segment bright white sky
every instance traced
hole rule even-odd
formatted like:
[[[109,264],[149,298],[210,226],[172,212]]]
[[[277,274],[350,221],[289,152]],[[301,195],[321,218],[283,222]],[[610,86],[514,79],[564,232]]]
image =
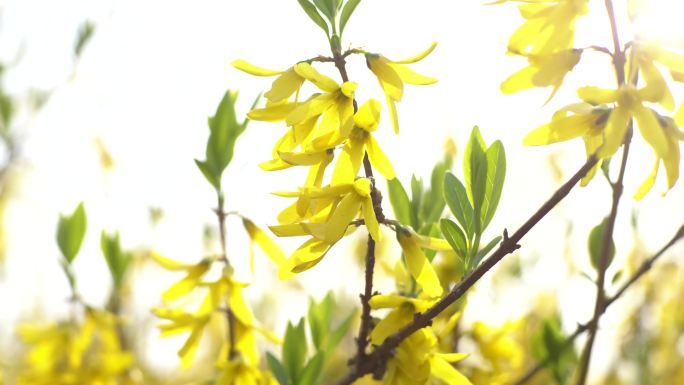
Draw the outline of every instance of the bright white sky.
[[[255,95],[270,86],[269,79],[254,78],[229,67],[237,57],[269,68],[284,68],[301,59],[327,53],[324,36],[292,0],[229,1],[95,0],[1,0],[0,56],[6,63],[25,47],[20,64],[7,75],[6,87],[19,94],[32,87],[59,88],[43,111],[24,128],[26,169],[19,198],[10,206],[7,221],[11,249],[0,290],[0,343],[7,341],[15,321],[42,307],[49,314],[64,314],[67,287],[58,266],[54,230],[59,213],[72,210],[79,201],[85,200],[90,225],[76,269],[85,299],[97,303],[107,296],[106,266],[99,253],[99,229],[120,229],[124,246],[150,245],[171,258],[191,260],[201,257],[203,224],[213,223],[213,194],[191,160],[203,157],[207,134],[206,117],[212,114],[226,87],[241,89],[243,113]],[[513,5],[485,7],[479,2],[375,0],[362,2],[347,28],[344,45],[358,46],[395,58],[413,55],[436,41],[440,44],[433,54],[413,68],[440,81],[435,86],[408,87],[398,107],[402,134],[394,137],[385,118],[377,137],[406,184],[412,172],[427,177],[447,138],[452,137],[461,151],[474,124],[479,125],[487,142],[500,138],[506,146],[509,172],[500,211],[490,227],[492,238],[505,227],[515,230],[559,185],[547,163],[553,151],[566,178],[585,161],[582,142],[565,143],[548,148],[524,148],[520,140],[528,130],[547,121],[556,107],[576,101],[572,84],[614,85],[607,61],[594,53],[567,78],[567,86],[544,108],[548,90],[526,91],[510,97],[499,93],[499,83],[525,64],[522,60],[505,55],[507,37],[521,21]],[[529,278],[528,288],[559,289],[569,327],[589,317],[594,296],[588,280],[568,279],[564,263],[559,263],[567,220],[577,229],[571,236],[580,269],[590,271],[583,254],[588,229],[608,213],[609,190],[599,176],[588,188],[578,190],[522,242],[524,255],[543,258]],[[278,125],[253,123],[238,143],[234,160],[226,174],[228,209],[238,208],[262,226],[275,222],[275,215],[287,203],[267,193],[294,188],[293,180],[303,180],[297,172],[263,173],[256,165],[266,159],[281,130]],[[650,251],[660,247],[684,218],[682,182],[663,199],[664,180],[660,180],[652,193],[638,205],[629,197],[652,168],[652,154],[637,137],[616,236],[619,257],[629,252],[632,242],[629,221],[631,205],[639,208],[644,240]],[[334,288],[353,298],[360,289],[361,276],[349,268],[344,246],[300,280],[311,294]],[[481,285],[482,301],[471,300],[472,317],[505,319],[521,315],[525,305],[511,299],[521,291],[488,300],[487,283]],[[670,16],[683,14],[678,0],[650,2],[679,8],[648,11],[653,14],[641,22],[644,33],[684,39],[681,24]],[[596,12],[579,24],[578,44],[610,45],[610,34],[602,2],[594,0]],[[149,307],[157,304],[161,285],[176,277],[147,271],[136,302],[141,318]],[[360,57],[351,57],[349,75],[360,83],[358,99],[382,98],[381,90]],[[73,42],[78,25],[87,18],[97,23],[96,32],[71,78]],[[115,168],[109,175],[102,174],[94,141],[100,137],[114,157]],[[152,205],[165,209],[165,220],[154,233],[148,229],[147,209]],[[279,287],[268,272],[257,272],[256,298],[268,287]],[[246,243],[236,221],[228,240],[238,251]],[[307,300],[293,295],[284,300],[296,315],[303,311]],[[159,350],[171,361],[177,341]],[[281,243],[290,252],[299,240]],[[596,66],[606,69],[601,74],[589,70]],[[318,67],[334,77],[333,68]],[[674,98],[681,103],[681,86]]]

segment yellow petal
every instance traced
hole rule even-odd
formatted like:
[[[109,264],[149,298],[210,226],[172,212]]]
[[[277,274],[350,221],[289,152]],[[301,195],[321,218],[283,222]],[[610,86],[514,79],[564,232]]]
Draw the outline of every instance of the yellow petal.
[[[287,163],[294,165],[302,165],[309,166],[313,165],[318,164],[324,161],[329,157],[329,153],[326,151],[320,151],[318,152],[309,153],[305,152],[279,152],[279,157]]]
[[[628,127],[631,115],[626,107],[618,106],[613,109],[607,122],[604,134],[604,142],[599,153],[599,157],[603,159],[610,157],[615,153],[622,144]]]
[[[322,90],[328,92],[333,92],[339,89],[340,85],[332,79],[326,76],[321,74],[307,62],[302,62],[295,65],[294,69],[297,74],[303,78],[309,81],[315,85]]]
[[[430,360],[430,371],[431,375],[443,381],[449,385],[473,385],[470,381],[450,364],[442,358],[434,356]]]
[[[412,312],[407,311],[407,309],[400,307],[391,312],[376,325],[373,329],[370,336],[371,338],[371,342],[375,345],[380,345],[385,339],[398,331],[410,321],[413,315]]]
[[[676,113],[673,118],[675,122],[676,127],[680,127],[684,126],[684,104],[682,104]]]
[[[303,83],[304,79],[295,72],[294,68],[290,68],[279,76],[272,84],[272,86],[270,90],[263,95],[272,102],[278,102],[289,98],[289,97],[300,89]]]
[[[242,71],[255,76],[263,76],[267,77],[270,76],[274,76],[283,73],[283,71],[266,69],[266,68],[256,66],[242,59],[237,59],[231,63],[232,66]]]
[[[664,158],[667,156],[668,148],[668,141],[663,129],[659,123],[657,118],[652,110],[642,106],[641,104],[633,107],[634,118],[636,119],[639,130],[644,138],[655,151],[658,158]]]
[[[355,180],[353,184],[353,187],[357,194],[361,196],[362,197],[370,197],[371,187],[372,187],[371,182],[368,178],[360,178],[356,180]]]
[[[381,57],[373,58],[368,60],[371,71],[375,74],[378,79],[385,94],[392,99],[397,101],[401,100],[403,93],[403,82],[393,67],[388,64],[387,59]]]
[[[416,85],[428,85],[436,83],[438,79],[436,79],[419,74],[408,67],[404,65],[398,64],[389,64],[395,71],[401,80],[405,83]]]
[[[390,62],[401,64],[409,64],[417,62],[423,59],[427,56],[436,48],[437,44],[437,42],[433,42],[430,47],[416,55],[400,60],[392,61]]]
[[[200,278],[209,270],[209,263],[200,263],[189,270],[187,276],[178,281],[165,291],[162,294],[162,299],[167,302],[173,301],[184,295],[185,295],[192,291],[198,285]]]
[[[247,113],[247,117],[252,120],[274,122],[284,121],[287,117],[295,108],[297,104],[291,103],[278,103],[280,104],[275,104],[259,109],[255,109]]]
[[[181,359],[181,363],[184,368],[188,368],[191,364],[198,346],[201,339],[203,330],[207,323],[198,323],[192,330],[190,335],[182,347],[178,352],[178,354]]]
[[[616,102],[620,91],[615,90],[605,89],[597,87],[588,86],[577,89],[578,96],[584,101],[593,105],[611,103]]]
[[[553,120],[546,124],[538,127],[529,132],[523,139],[523,145],[532,146],[545,145],[569,140],[583,135],[591,128],[591,124],[597,119],[596,115],[590,113],[583,115],[573,115]]]
[[[239,321],[246,325],[251,325],[254,321],[254,317],[251,310],[247,304],[242,294],[242,290],[236,285],[231,285],[229,300],[230,309]]]
[[[442,359],[450,363],[453,363],[461,361],[465,359],[469,356],[469,354],[463,353],[435,353],[434,356]]]
[[[344,146],[338,157],[332,177],[331,185],[348,184],[353,183],[357,175],[362,163],[364,154],[364,145],[363,141],[352,138],[350,138]]]
[[[393,308],[399,307],[399,306],[407,301],[407,298],[403,296],[395,294],[391,294],[387,295],[376,295],[370,298],[369,304],[372,309]]]
[[[150,255],[156,263],[163,267],[164,269],[174,271],[187,270],[194,266],[194,264],[184,263],[178,262],[165,257],[154,251],[151,251]]]
[[[386,179],[391,180],[395,178],[396,176],[393,166],[372,135],[369,135],[366,140],[365,148],[367,152],[369,159],[371,163]]]
[[[679,176],[680,153],[678,139],[671,137],[669,138],[670,146],[669,151],[667,156],[663,160],[664,165],[666,169],[668,184],[668,189],[672,188],[676,182]]]
[[[343,237],[350,222],[356,218],[362,203],[362,198],[355,194],[347,194],[339,203],[333,212],[328,222],[325,239],[329,243],[334,243]]]
[[[408,269],[410,273],[421,287],[426,295],[432,297],[437,297],[441,295],[443,291],[436,273],[432,266],[412,235],[401,231],[397,233],[398,240],[405,255]]]
[[[378,100],[374,99],[370,99],[362,105],[353,117],[355,126],[364,130],[368,132],[372,132],[376,129],[378,125],[380,120],[380,116],[381,104]]]
[[[399,134],[399,128],[398,117],[395,102],[393,99],[388,96],[386,98],[386,102],[387,104],[390,117],[395,134]]]
[[[533,77],[537,71],[537,69],[531,66],[528,66],[511,75],[501,84],[500,88],[502,92],[507,95],[512,94],[516,92],[534,87],[533,81]]]
[[[365,224],[372,238],[376,242],[380,242],[381,238],[381,235],[378,222],[374,211],[372,199],[369,197],[363,199],[361,207]]]
[[[292,223],[294,224],[276,225],[268,227],[276,236],[281,237],[301,236],[310,235],[304,227],[302,223]]]
[[[289,168],[290,168],[294,165],[287,163],[280,159],[273,159],[268,161],[260,163],[259,166],[262,170],[267,171],[276,171],[283,170]]]
[[[448,241],[441,239],[427,236],[417,235],[411,235],[417,237],[418,243],[422,248],[426,248],[431,250],[440,251],[451,251],[452,249]]]
[[[286,119],[287,124],[291,126],[301,123],[305,121],[319,116],[334,104],[336,100],[335,94],[321,94],[323,95],[318,95],[307,101],[299,105],[290,112]]]
[[[292,272],[297,273],[307,270],[316,265],[325,255],[331,244],[315,238],[312,238],[299,247],[290,257],[290,263],[292,267]]]
[[[583,138],[585,144],[585,148],[587,156],[588,157],[596,152],[600,148],[603,143],[603,134],[597,134],[595,135],[584,135]],[[591,181],[601,165],[603,159],[599,159],[596,165],[590,169],[588,173],[582,179],[580,185],[583,187],[587,185]]]
[[[285,256],[283,252],[280,248],[262,229],[258,227],[249,219],[243,218],[243,224],[250,237],[272,261],[275,265],[279,266],[286,260]]]
[[[637,94],[641,100],[659,103],[669,111],[674,110],[674,102],[668,88],[665,80],[653,63],[649,61],[640,61],[642,75],[643,74],[646,85],[645,87],[638,90]]]
[[[354,82],[348,81],[342,84],[340,88],[341,93],[346,96],[346,97],[351,99],[354,98],[355,92],[358,87],[358,84]]]
[[[654,167],[650,175],[646,179],[640,186],[636,192],[634,196],[634,200],[641,200],[652,188],[655,182],[657,175],[660,163],[660,159],[656,159]]]

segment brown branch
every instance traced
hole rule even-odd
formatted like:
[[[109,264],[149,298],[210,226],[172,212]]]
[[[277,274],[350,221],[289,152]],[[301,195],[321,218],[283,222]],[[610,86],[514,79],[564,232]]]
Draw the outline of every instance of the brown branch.
[[[372,324],[370,301],[373,295],[373,280],[375,261],[375,250],[376,242],[369,233],[367,243],[367,249],[365,259],[365,278],[364,293],[360,296],[362,308],[361,320],[357,339],[357,349],[356,356],[348,362],[355,365],[356,370],[360,370],[367,356],[366,350],[369,343],[369,336]],[[375,215],[379,223],[383,223],[385,219],[381,204],[382,202],[382,195],[376,187],[371,164],[366,152],[363,159],[363,164],[365,176],[371,180],[371,198]],[[347,82],[349,79],[346,69],[346,63],[345,58],[352,53],[356,53],[356,50],[350,50],[341,55],[333,50],[333,61],[338,70],[343,81]],[[353,99],[354,113],[358,110],[357,101]]]
[[[611,184],[613,194],[611,210],[606,224],[603,229],[602,243],[598,269],[597,292],[592,320],[589,323],[589,335],[580,357],[579,370],[576,385],[582,385],[586,383],[589,369],[591,356],[597,332],[599,319],[605,310],[605,275],[608,264],[608,255],[610,251],[619,202],[623,191],[623,182],[630,146],[632,134],[632,122],[630,122],[629,127],[624,139],[624,146],[622,160],[617,182]],[[605,0],[605,6],[610,22],[612,38],[614,46],[613,61],[618,87],[622,87],[626,80],[624,68],[626,60],[625,53],[621,48],[612,0]]]
[[[632,276],[621,286],[616,293],[605,301],[605,306],[601,309],[604,312],[644,275],[650,270],[658,259],[671,247],[679,241],[684,238],[684,223],[669,242],[661,248],[658,252],[642,263]],[[544,359],[533,367],[523,376],[511,385],[522,385],[533,378],[536,374],[553,360],[552,356]],[[562,351],[571,345],[577,337],[589,329],[589,323],[578,325],[577,329],[564,341],[559,350]]]
[[[497,250],[457,284],[451,291],[430,308],[423,313],[416,314],[413,321],[388,338],[370,354],[366,356],[366,360],[356,360],[358,365],[336,384],[339,385],[349,385],[362,376],[371,373],[378,379],[382,377],[387,360],[392,357],[394,349],[406,338],[421,328],[431,325],[433,319],[450,305],[463,296],[465,292],[484,276],[491,268],[507,255],[519,248],[518,242],[561,201],[566,197],[575,186],[589,171],[598,162],[595,153],[588,158],[583,166],[564,184],[510,237],[504,229],[504,238]],[[359,365],[358,361],[363,361]]]
[[[222,192],[218,190],[217,197],[218,206],[215,211],[218,220],[221,251],[221,259],[226,267],[230,268],[231,266],[227,253],[226,242],[226,229],[225,223],[226,217],[231,213],[226,213],[224,209],[224,198]],[[229,361],[233,360],[237,355],[237,351],[235,349],[236,338],[235,337],[235,316],[231,309],[231,307],[228,299],[226,299],[226,311],[227,335],[229,347],[228,356]]]

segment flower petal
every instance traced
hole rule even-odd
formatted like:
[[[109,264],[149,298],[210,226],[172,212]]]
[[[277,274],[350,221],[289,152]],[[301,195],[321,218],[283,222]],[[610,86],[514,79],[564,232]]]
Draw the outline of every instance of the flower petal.
[[[612,111],[606,125],[604,132],[604,142],[599,153],[599,157],[603,159],[611,157],[618,149],[622,145],[631,117],[630,111],[626,108],[622,106],[617,106]]]
[[[321,74],[310,64],[306,62],[302,62],[294,65],[294,70],[298,75],[314,84],[320,89],[327,92],[333,92],[339,89],[340,85],[331,78]]]
[[[325,255],[332,244],[315,238],[311,238],[302,245],[290,256],[289,260],[286,264],[292,266],[291,272],[299,273],[309,269],[319,263]]]
[[[263,95],[272,102],[278,102],[289,98],[294,93],[300,89],[303,83],[304,79],[295,72],[294,68],[290,68],[279,76],[272,84],[272,86],[270,90]]]
[[[588,86],[586,87],[582,87],[577,90],[578,95],[581,99],[590,104],[594,105],[611,103],[616,102],[620,91],[609,89],[605,89],[598,87]]]
[[[364,154],[364,142],[353,138],[350,138],[345,144],[338,157],[332,177],[331,185],[346,184],[353,183],[357,175],[362,163]]]
[[[664,131],[657,118],[652,110],[641,105],[637,105],[632,108],[637,124],[641,133],[644,138],[655,151],[658,158],[664,158],[667,156],[668,148],[668,141]]]
[[[361,207],[365,224],[372,238],[376,243],[381,241],[381,233],[379,228],[379,224],[373,207],[373,203],[371,197],[367,197],[363,199]]]
[[[376,129],[378,125],[380,120],[380,116],[381,104],[378,100],[374,99],[370,99],[362,105],[353,117],[355,126],[364,130],[368,132],[372,132]]]
[[[472,385],[472,383],[462,374],[455,368],[445,360],[437,356],[433,356],[430,360],[430,371],[431,375],[443,381],[449,385]]]
[[[434,269],[421,249],[418,245],[414,236],[409,233],[398,231],[397,236],[398,240],[405,255],[408,269],[410,273],[416,280],[423,290],[425,294],[431,297],[439,297],[443,292],[439,279]]]
[[[546,124],[538,127],[529,132],[523,139],[523,143],[528,146],[532,146],[545,145],[565,141],[584,135],[591,127],[592,122],[596,119],[595,115],[590,113],[581,115],[573,115],[553,120]]]
[[[389,64],[395,71],[401,80],[405,83],[416,85],[428,85],[436,83],[437,79],[425,76],[418,73],[406,66],[401,64]]]
[[[357,218],[362,202],[362,198],[356,194],[351,193],[344,196],[333,212],[328,222],[328,227],[326,230],[325,240],[329,243],[334,243],[343,237],[350,222]]]
[[[237,59],[231,63],[232,66],[242,71],[255,76],[262,76],[266,77],[273,76],[283,73],[284,71],[266,69],[266,68],[256,66],[242,59]]]
[[[429,55],[436,47],[437,46],[437,42],[433,42],[430,47],[416,55],[406,58],[401,60],[391,61],[392,63],[403,64],[409,64],[417,62],[423,59]]]
[[[650,175],[646,179],[639,187],[634,195],[634,200],[641,200],[652,188],[656,180],[660,162],[660,159],[656,159],[654,167]]]
[[[391,163],[385,154],[379,146],[377,142],[373,136],[369,135],[366,139],[366,143],[365,147],[370,161],[371,163],[386,179],[391,180],[396,177],[395,171]]]

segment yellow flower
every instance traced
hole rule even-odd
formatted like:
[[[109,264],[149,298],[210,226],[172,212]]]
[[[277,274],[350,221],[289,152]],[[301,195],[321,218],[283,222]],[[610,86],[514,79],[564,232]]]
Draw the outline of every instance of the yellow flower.
[[[432,52],[436,46],[434,42],[428,49],[415,56],[403,60],[393,61],[388,59],[381,55],[367,53],[366,58],[368,66],[378,79],[381,86],[384,92],[389,111],[391,121],[395,132],[399,132],[398,118],[395,103],[402,99],[404,83],[419,85],[427,85],[435,83],[438,80],[421,75],[415,72],[405,65],[420,61]]]
[[[221,371],[216,382],[217,385],[272,385],[278,385],[278,383],[269,372],[263,371],[257,367],[238,360],[226,362],[218,363],[218,367]]]
[[[432,327],[425,327],[412,334],[397,347],[394,356],[387,362],[387,372],[382,383],[389,385],[424,384],[431,378],[436,378],[450,385],[471,385],[470,381],[449,363],[457,362],[463,360],[468,355],[457,353],[441,353],[437,350],[439,346],[437,337]],[[370,299],[370,304],[373,309],[386,308],[392,309],[388,315],[379,322],[371,332],[371,340],[374,345],[380,345],[385,339],[398,331],[413,320],[415,314],[426,310],[436,301],[393,295],[376,295]]]
[[[153,259],[161,266],[167,270],[174,271],[186,271],[186,276],[174,284],[162,294],[162,299],[167,302],[173,301],[189,293],[197,287],[205,274],[207,273],[211,265],[211,260],[205,259],[196,264],[189,264],[177,262],[162,256],[156,253],[152,253]]]
[[[286,123],[291,127],[313,119],[317,122],[310,135],[302,145],[303,151],[308,152],[323,150],[334,146],[336,139],[339,144],[339,138],[346,138],[350,133],[353,123],[352,117],[354,112],[353,99],[357,84],[353,82],[346,82],[340,85],[332,79],[319,73],[309,63],[303,62],[294,66],[296,72],[326,93],[313,96],[308,100],[296,106],[286,117]]]
[[[583,137],[587,156],[594,154],[603,143],[604,130],[612,110],[605,107],[595,107],[587,103],[577,103],[566,106],[555,113],[551,122],[538,127],[529,132],[523,139],[524,145],[532,146],[545,145],[565,141],[579,137]],[[581,184],[585,186],[591,180],[602,163],[602,158],[597,163],[582,180]]]
[[[345,144],[336,164],[332,177],[331,185],[342,184],[351,182],[355,179],[361,166],[365,152],[366,152],[371,163],[379,172],[389,180],[394,179],[395,173],[392,165],[372,135],[379,123],[381,103],[374,99],[371,99],[362,105],[354,116],[354,127],[349,138]]]
[[[642,184],[634,195],[635,199],[640,200],[650,191],[655,182],[661,161],[665,167],[667,179],[667,190],[671,189],[676,182],[679,176],[679,170],[680,154],[679,141],[684,139],[684,133],[678,130],[675,121],[671,118],[659,115],[656,111],[651,111],[657,116],[659,125],[664,131],[667,140],[668,150],[664,158],[656,154],[656,161],[652,172]]]
[[[518,8],[525,21],[511,36],[507,45],[510,52],[523,54],[548,55],[559,51],[573,48],[574,40],[575,24],[578,18],[589,13],[588,0],[499,0],[490,4],[498,4],[506,2],[513,2],[523,3]]]
[[[292,94],[298,93],[305,79],[297,73],[293,66],[284,71],[271,70],[253,65],[239,58],[231,63],[234,67],[245,72],[255,76],[263,76],[267,77],[274,76],[278,76],[272,85],[272,88],[263,95],[271,102],[278,102],[289,99]]]
[[[133,355],[122,348],[118,332],[119,320],[112,314],[87,307],[82,323],[72,321],[46,325],[22,325],[19,329],[19,334],[24,344],[29,345],[23,361],[19,377],[19,384],[73,384],[80,383],[99,384],[116,383],[124,378],[134,363]]]
[[[427,237],[422,237],[403,227],[396,232],[398,240],[405,256],[408,271],[422,289],[424,294],[430,297],[438,297],[443,293],[443,289],[440,283],[438,276],[431,263],[421,249],[426,248],[442,250],[450,250],[448,243],[445,241]]]
[[[521,54],[528,59],[529,65],[512,75],[501,84],[501,89],[504,94],[511,94],[526,89],[537,87],[553,87],[553,90],[547,101],[551,100],[562,84],[564,78],[568,72],[572,70],[579,61],[583,50],[577,49],[564,50],[548,55]]]
[[[667,138],[653,111],[642,104],[646,102],[662,103],[666,98],[666,86],[661,77],[653,69],[643,68],[646,86],[638,89],[631,85],[622,85],[616,90],[611,90],[594,87],[583,87],[578,90],[579,96],[585,101],[591,104],[599,104],[616,103],[607,122],[604,133],[604,142],[599,153],[599,158],[610,158],[622,144],[630,122],[634,118],[641,134],[644,138],[655,151],[658,156],[664,158],[667,154],[668,149]]]
[[[325,255],[329,249],[333,245],[346,234],[349,224],[356,219],[360,212],[367,228],[374,240],[380,241],[380,228],[373,207],[373,203],[370,195],[371,183],[368,178],[360,178],[351,183],[341,184],[333,186],[302,188],[299,192],[289,193],[276,193],[285,197],[297,197],[300,201],[305,198],[308,208],[315,208],[314,215],[306,218],[309,222],[302,222],[288,223],[277,226],[269,227],[277,236],[294,236],[311,235],[310,239],[300,246],[288,259],[281,268],[281,276],[282,269],[298,273],[306,270],[316,265]]]

